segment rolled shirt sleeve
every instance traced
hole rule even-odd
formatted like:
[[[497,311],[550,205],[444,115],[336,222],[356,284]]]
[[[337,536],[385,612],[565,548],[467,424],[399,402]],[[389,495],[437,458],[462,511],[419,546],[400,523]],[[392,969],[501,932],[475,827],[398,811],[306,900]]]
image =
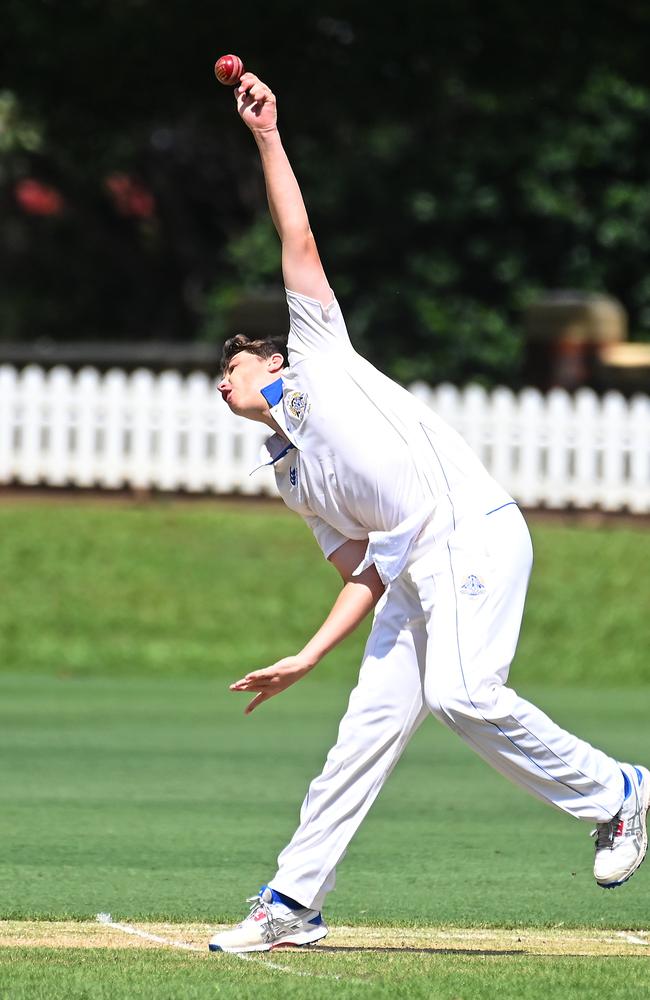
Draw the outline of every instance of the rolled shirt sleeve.
[[[313,532],[315,538],[326,559],[347,541],[347,537],[342,534],[328,524],[322,519],[316,515],[302,515],[304,520]]]
[[[353,577],[359,575],[373,564],[382,582],[387,586],[401,574],[408,561],[414,542],[427,521],[432,517],[432,505],[428,503],[390,531],[370,531],[368,539],[368,544],[364,558],[353,572]]]
[[[290,366],[318,353],[327,353],[339,350],[353,351],[343,316],[339,305],[333,294],[331,302],[325,308],[319,301],[286,289],[286,294],[289,312],[290,325],[287,346]]]

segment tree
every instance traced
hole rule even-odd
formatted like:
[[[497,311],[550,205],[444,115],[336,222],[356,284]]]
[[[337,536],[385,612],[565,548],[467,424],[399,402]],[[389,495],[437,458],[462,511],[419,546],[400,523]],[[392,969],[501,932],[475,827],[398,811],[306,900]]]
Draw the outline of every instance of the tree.
[[[523,8],[510,0],[491,5],[404,1],[397,10],[363,2],[331,5],[324,14],[296,2],[216,9],[201,0],[158,5],[149,0],[113,4],[92,0],[75,5],[8,0],[6,89],[0,102],[0,190],[6,221],[1,237],[0,336],[7,338],[221,338],[227,331],[231,306],[253,292],[279,286],[279,254],[267,215],[256,150],[233,116],[230,95],[212,78],[212,63],[224,51],[236,51],[279,95],[283,135],[301,180],[322,255],[356,340],[366,352],[400,379],[516,381],[520,356],[522,308],[545,288],[569,287],[611,292],[628,307],[635,332],[650,324],[650,282],[645,273],[650,209],[648,132],[650,101],[644,46],[650,12],[644,5],[568,1],[556,10]]]

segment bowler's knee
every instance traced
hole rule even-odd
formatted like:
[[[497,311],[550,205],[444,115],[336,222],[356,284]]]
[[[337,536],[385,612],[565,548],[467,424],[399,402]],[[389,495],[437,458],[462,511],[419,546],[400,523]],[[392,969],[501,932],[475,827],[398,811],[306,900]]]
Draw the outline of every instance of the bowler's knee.
[[[456,685],[432,685],[425,687],[425,697],[430,711],[441,721],[449,726],[467,719],[475,719],[494,721],[506,714],[503,704],[505,689],[497,679],[478,685],[462,683]]]

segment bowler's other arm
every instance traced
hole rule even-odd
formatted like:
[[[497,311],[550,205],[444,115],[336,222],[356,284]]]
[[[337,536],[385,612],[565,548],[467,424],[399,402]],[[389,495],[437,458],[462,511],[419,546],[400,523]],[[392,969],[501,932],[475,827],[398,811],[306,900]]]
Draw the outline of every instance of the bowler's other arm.
[[[357,576],[351,575],[363,558],[367,542],[359,540],[348,540],[329,556],[329,561],[337,568],[344,584],[326,620],[298,654],[284,658],[267,668],[251,672],[229,687],[232,691],[258,692],[245,710],[245,714],[250,714],[258,705],[284,690],[313,669],[324,656],[356,628],[376,605],[383,593],[385,588],[373,564]]]

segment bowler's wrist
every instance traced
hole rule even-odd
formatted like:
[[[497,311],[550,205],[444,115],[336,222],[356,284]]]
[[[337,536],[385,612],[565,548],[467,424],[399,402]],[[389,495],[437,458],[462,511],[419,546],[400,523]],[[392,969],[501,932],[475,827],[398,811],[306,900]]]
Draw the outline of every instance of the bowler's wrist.
[[[281,143],[280,142],[280,135],[276,124],[260,128],[251,127],[251,131],[259,147]]]
[[[299,652],[298,657],[301,663],[307,671],[313,669],[320,661],[324,653],[313,647],[309,643]]]

